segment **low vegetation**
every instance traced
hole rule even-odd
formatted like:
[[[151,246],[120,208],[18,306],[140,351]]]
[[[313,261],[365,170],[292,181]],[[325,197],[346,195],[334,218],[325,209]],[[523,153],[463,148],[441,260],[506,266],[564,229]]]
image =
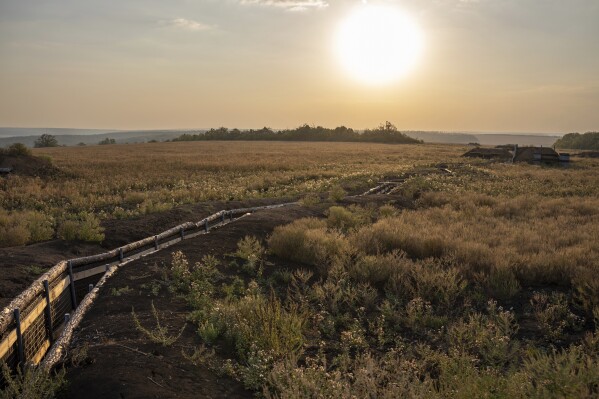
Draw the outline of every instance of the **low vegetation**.
[[[267,398],[411,397],[424,398],[594,398],[599,394],[599,255],[595,237],[599,236],[599,201],[583,183],[577,188],[577,175],[588,173],[586,168],[568,171],[494,164],[490,170],[468,165],[460,176],[422,175],[409,179],[398,190],[408,202],[383,205],[332,205],[318,218],[304,218],[276,228],[264,242],[249,236],[239,242],[232,268],[212,258],[191,266],[181,252],[174,254],[170,276],[175,292],[186,298],[192,310],[189,316],[205,346],[196,353],[208,353],[206,346],[217,354],[194,357],[194,362],[202,362],[243,382],[246,387]],[[561,195],[562,187],[545,185],[564,173],[570,173],[571,196]],[[529,172],[530,190],[525,196],[520,185],[504,178]],[[255,263],[268,264],[257,274]]]
[[[12,399],[16,398],[23,399],[51,399],[55,398],[57,393],[63,388],[66,382],[64,368],[54,372],[48,373],[44,370],[31,366],[27,366],[23,369],[18,369],[15,373],[11,372],[5,363],[0,364],[2,374],[3,388],[0,392],[0,399]]]
[[[277,143],[195,142],[43,148],[32,149],[36,157],[50,157],[54,168],[61,172],[41,177],[14,172],[9,178],[0,178],[0,246],[17,246],[58,237],[70,240],[101,240],[102,229],[96,227],[104,219],[124,219],[167,210],[185,204],[217,200],[238,200],[269,197],[288,197],[328,191],[335,188],[332,195],[339,197],[346,191],[366,189],[387,173],[400,173],[412,165],[429,163],[438,156],[427,154],[430,150],[421,145],[400,147],[371,144],[347,143]],[[445,150],[440,147],[430,146],[446,154],[458,157],[459,148]],[[12,153],[30,150],[11,146],[7,151]],[[80,225],[86,231],[82,234],[77,233]]]

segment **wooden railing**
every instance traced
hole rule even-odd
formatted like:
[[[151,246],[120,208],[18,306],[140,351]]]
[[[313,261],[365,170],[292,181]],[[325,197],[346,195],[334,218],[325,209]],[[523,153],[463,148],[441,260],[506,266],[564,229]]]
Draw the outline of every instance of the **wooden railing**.
[[[51,362],[45,362],[48,367],[56,362],[73,330],[81,319],[84,310],[79,307],[81,301],[89,304],[97,294],[96,284],[104,281],[114,273],[119,266],[168,247],[180,241],[208,233],[211,229],[231,222],[249,213],[264,209],[269,209],[292,205],[297,203],[286,203],[276,205],[220,211],[198,222],[190,222],[179,225],[154,236],[143,239],[101,254],[62,261],[57,264],[40,277],[0,312],[0,361],[5,363],[12,369],[29,364],[38,365],[52,347],[55,353]]]

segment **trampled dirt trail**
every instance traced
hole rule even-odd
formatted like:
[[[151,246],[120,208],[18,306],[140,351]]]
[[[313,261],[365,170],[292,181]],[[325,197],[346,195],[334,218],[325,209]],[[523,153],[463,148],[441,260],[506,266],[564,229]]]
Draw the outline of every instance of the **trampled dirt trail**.
[[[102,223],[106,237],[102,244],[70,243],[59,240],[54,240],[21,247],[0,248],[0,308],[7,306],[12,299],[25,289],[40,275],[61,260],[96,254],[161,232],[182,223],[190,221],[198,221],[219,210],[274,204],[287,201],[283,199],[261,199],[259,200],[210,202],[183,206],[164,212],[146,215],[137,218],[118,220],[107,220]]]
[[[187,357],[201,342],[194,326],[185,320],[190,310],[182,299],[174,297],[164,285],[154,294],[149,287],[164,279],[165,265],[169,264],[174,251],[182,251],[191,263],[197,262],[205,255],[211,254],[224,261],[226,255],[235,251],[237,242],[247,234],[263,239],[276,227],[302,217],[323,215],[323,211],[333,204],[323,203],[315,207],[294,206],[260,211],[198,237],[183,241],[169,248],[124,265],[103,287],[98,298],[79,327],[73,339],[73,348],[88,347],[86,360],[76,366],[70,364],[67,368],[68,386],[62,398],[249,398],[254,395],[231,378],[217,375],[205,367],[194,365]],[[0,278],[0,305],[5,305],[39,275],[27,267],[33,265],[47,269],[60,260],[101,252],[160,232],[186,221],[199,220],[219,210],[282,203],[286,199],[264,199],[239,202],[213,202],[180,207],[170,211],[127,220],[104,221],[106,239],[101,245],[79,244],[74,245],[57,240],[24,247],[0,249],[0,266],[3,272]],[[167,347],[153,343],[136,328],[132,314],[133,308],[142,325],[149,328],[156,327],[151,310],[152,302],[159,311],[162,323],[175,335],[185,326],[182,335],[173,346]],[[374,196],[348,198],[346,203],[376,203],[380,205],[391,200],[393,196],[378,195]]]
[[[320,214],[323,210],[293,206],[288,208],[260,211],[209,233],[177,244],[170,248],[125,265],[102,289],[100,296],[84,319],[73,341],[74,348],[88,345],[88,364],[68,368],[67,378],[69,385],[64,397],[76,398],[251,398],[253,394],[228,377],[220,377],[206,368],[192,364],[182,353],[190,353],[201,343],[194,326],[185,320],[189,310],[183,300],[173,297],[166,287],[161,287],[155,296],[148,288],[152,283],[163,279],[166,264],[170,263],[172,252],[181,250],[191,263],[198,261],[205,255],[210,254],[222,260],[224,255],[234,252],[238,241],[248,234],[264,238],[278,225],[287,223],[298,218]],[[132,313],[133,307],[142,325],[151,328],[156,326],[151,311],[152,302],[159,312],[163,324],[175,335],[186,325],[182,335],[173,346],[167,347],[153,343],[135,328]]]

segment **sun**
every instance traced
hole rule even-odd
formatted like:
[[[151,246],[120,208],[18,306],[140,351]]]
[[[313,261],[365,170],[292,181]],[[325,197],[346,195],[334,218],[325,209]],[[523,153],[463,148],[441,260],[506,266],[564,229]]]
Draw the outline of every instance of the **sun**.
[[[367,84],[378,85],[386,84],[399,79],[404,76],[416,66],[423,49],[423,36],[419,27],[411,17],[395,7],[365,4],[353,10],[342,22],[335,35],[335,52],[343,68],[354,78]]]

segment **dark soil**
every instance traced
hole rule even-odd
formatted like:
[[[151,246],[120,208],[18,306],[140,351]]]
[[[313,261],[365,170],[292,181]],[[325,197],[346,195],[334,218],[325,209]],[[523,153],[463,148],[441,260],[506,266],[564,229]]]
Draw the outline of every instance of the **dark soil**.
[[[164,212],[146,215],[131,219],[106,220],[101,223],[105,230],[105,240],[101,244],[77,243],[54,240],[21,247],[0,248],[0,308],[9,304],[10,300],[16,296],[30,285],[33,281],[59,261],[79,257],[96,254],[157,234],[185,222],[198,221],[209,215],[224,209],[232,209],[275,204],[294,200],[289,198],[276,199],[269,198],[241,201],[216,201],[183,206]],[[348,198],[347,203],[365,203],[377,200],[374,196]],[[383,196],[377,202],[382,202],[390,197]]]
[[[191,354],[201,343],[193,325],[188,323],[178,341],[171,348],[152,342],[136,329],[131,312],[133,308],[142,325],[150,329],[156,326],[151,311],[152,302],[159,311],[162,324],[168,326],[175,336],[184,324],[189,310],[183,300],[174,297],[163,284],[155,296],[148,287],[163,280],[165,265],[170,262],[172,252],[181,250],[191,263],[198,261],[205,255],[211,254],[224,261],[226,255],[235,251],[237,242],[246,235],[264,238],[278,225],[285,224],[297,218],[322,214],[322,207],[310,208],[294,206],[290,207],[258,212],[221,228],[213,230],[208,234],[184,241],[168,249],[125,265],[102,289],[100,296],[84,319],[73,341],[75,349],[88,346],[86,361],[82,365],[67,368],[68,387],[63,397],[80,398],[249,398],[254,396],[238,383],[227,377],[219,376],[205,367],[193,365],[182,353]]]
[[[228,209],[257,206],[285,202],[287,199],[262,199],[257,200],[203,203],[179,207],[169,211],[147,215],[133,219],[111,220],[104,221],[102,225],[105,229],[106,238],[102,244],[76,243],[54,240],[20,247],[0,248],[0,308],[5,306],[16,296],[31,284],[37,277],[60,261],[68,259],[100,253],[159,233],[185,222],[198,221],[211,214],[223,209]]]
[[[109,280],[76,332],[70,354],[85,348],[86,354],[83,360],[67,363],[67,386],[62,394],[64,398],[251,398],[254,394],[229,377],[218,375],[207,367],[195,365],[184,355],[192,353],[201,343],[193,325],[185,321],[190,310],[182,299],[173,296],[164,284],[165,265],[169,264],[174,251],[182,251],[191,263],[197,262],[205,255],[214,255],[225,263],[232,259],[226,255],[235,251],[237,242],[248,234],[263,239],[276,227],[302,217],[321,215],[332,203],[323,203],[313,207],[293,206],[257,212],[207,234],[183,241],[167,249],[127,264]],[[219,210],[285,202],[289,199],[264,199],[239,202],[215,202],[185,206],[169,211],[127,220],[113,220],[104,222],[106,240],[100,245],[64,242],[56,240],[23,247],[0,249],[0,305],[5,305],[44,271],[60,260],[97,253],[158,233],[183,222],[200,219]],[[162,323],[175,336],[185,324],[182,335],[172,346],[166,347],[153,342],[136,328],[132,315],[133,308],[142,325],[149,329],[156,327],[151,310],[152,302],[159,311]],[[376,196],[347,198],[343,204],[373,202],[379,204],[398,201],[398,197],[381,195]],[[151,289],[160,286],[157,293]]]

